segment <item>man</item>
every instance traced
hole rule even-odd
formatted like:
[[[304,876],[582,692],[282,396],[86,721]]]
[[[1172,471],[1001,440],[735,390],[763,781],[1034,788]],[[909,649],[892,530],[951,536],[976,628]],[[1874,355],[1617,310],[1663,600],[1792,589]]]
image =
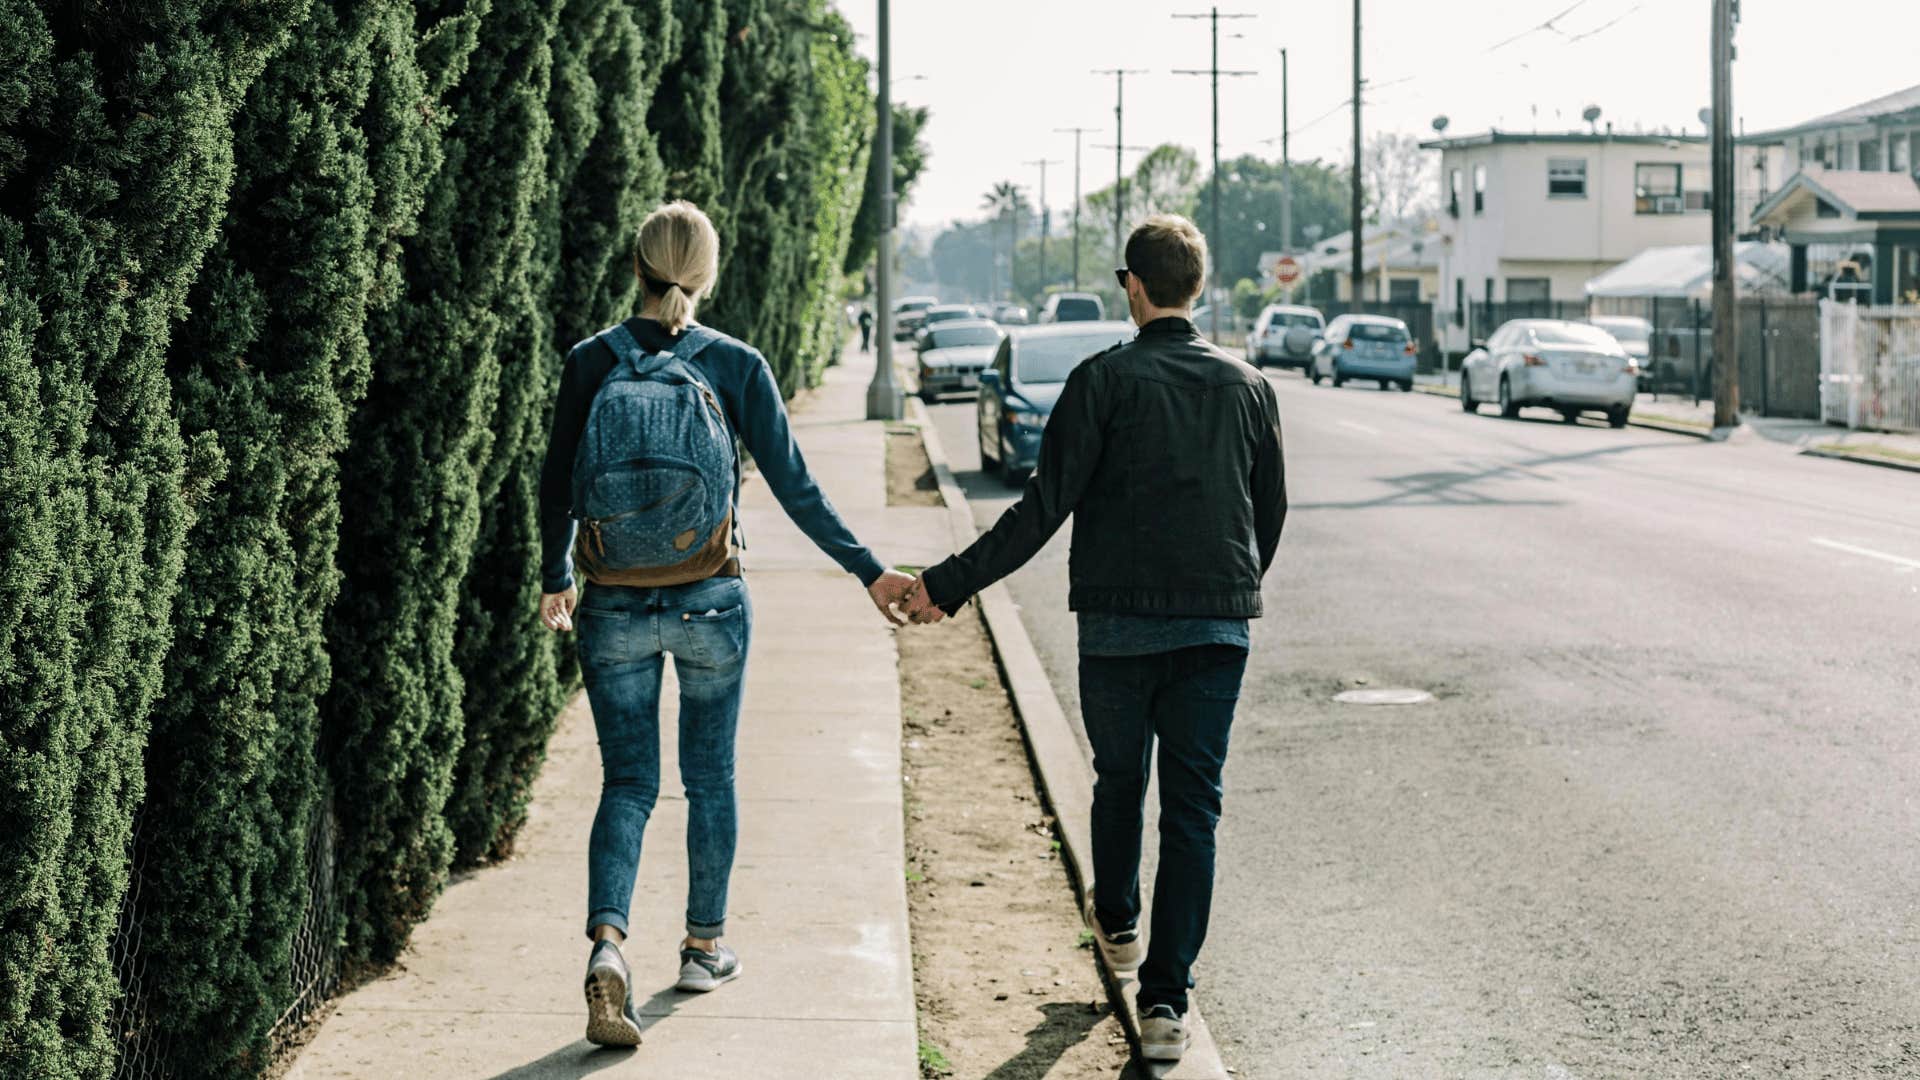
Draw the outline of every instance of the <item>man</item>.
[[[1190,970],[1207,932],[1227,738],[1249,648],[1249,620],[1262,614],[1261,581],[1275,554],[1286,509],[1280,427],[1275,393],[1261,374],[1200,337],[1190,311],[1206,277],[1207,243],[1191,221],[1159,214],[1134,231],[1126,246],[1127,267],[1116,270],[1139,334],[1132,341],[1085,360],[1068,378],[1043,436],[1038,466],[1017,503],[966,551],[926,570],[907,608],[916,622],[935,622],[1036,554],[1070,514],[1076,516],[1068,606],[1078,614],[1082,713],[1096,768],[1092,828],[1094,890],[1088,916],[1104,957],[1117,972],[1139,968],[1142,1051],[1148,1060],[1177,1060],[1185,1050]],[[1159,743],[1161,853],[1144,963],[1138,927],[1143,808],[1156,737]]]
[[[871,337],[874,324],[874,317],[872,311],[864,305],[860,310],[858,317],[858,322],[861,338],[861,346],[860,350],[863,354],[870,351]]]

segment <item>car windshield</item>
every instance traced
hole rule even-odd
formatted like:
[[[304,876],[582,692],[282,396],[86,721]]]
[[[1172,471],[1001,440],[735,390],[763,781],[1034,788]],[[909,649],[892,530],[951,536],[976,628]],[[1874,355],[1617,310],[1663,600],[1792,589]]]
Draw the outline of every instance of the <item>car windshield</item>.
[[[1314,316],[1303,313],[1277,313],[1270,319],[1269,328],[1287,329],[1295,327],[1302,327],[1312,330],[1318,330],[1321,324]]]
[[[1601,320],[1595,319],[1594,324],[1623,343],[1646,344],[1649,340],[1651,328],[1645,321],[1635,319]]]
[[[1400,343],[1406,341],[1410,334],[1402,325],[1365,322],[1356,322],[1351,325],[1349,335],[1351,340],[1365,342]]]
[[[1534,338],[1540,343],[1546,345],[1571,345],[1602,348],[1610,350],[1617,348],[1619,344],[1612,335],[1599,327],[1569,323],[1541,323],[1532,328]]]
[[[949,321],[959,319],[972,319],[977,317],[976,313],[969,309],[956,309],[952,310],[930,310],[927,315],[927,322]]]
[[[969,346],[988,346],[997,344],[1002,335],[996,327],[968,325],[936,330],[929,333],[926,345],[928,349],[939,349]]]
[[[1030,337],[1021,341],[1017,353],[1017,378],[1024,383],[1063,383],[1079,362],[1127,338],[1125,333],[1110,331],[1097,334],[1078,334],[1063,336]]]
[[[1089,298],[1063,298],[1058,301],[1055,311],[1056,321],[1095,321],[1104,317],[1099,302]]]

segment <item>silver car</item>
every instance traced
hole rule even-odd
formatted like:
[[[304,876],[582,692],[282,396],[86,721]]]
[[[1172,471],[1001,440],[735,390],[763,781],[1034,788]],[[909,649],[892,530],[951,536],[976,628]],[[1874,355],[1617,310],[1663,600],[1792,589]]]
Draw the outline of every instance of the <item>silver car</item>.
[[[1593,325],[1560,320],[1526,319],[1507,322],[1486,343],[1479,343],[1463,364],[1460,401],[1465,412],[1477,412],[1482,403],[1498,401],[1502,416],[1516,419],[1524,406],[1555,408],[1570,423],[1586,411],[1603,411],[1612,427],[1625,427],[1636,395],[1639,366],[1613,335]]]
[[[999,326],[989,321],[977,320],[935,322],[919,335],[917,358],[918,393],[924,402],[933,403],[941,394],[976,391],[979,386],[979,372],[992,362],[994,354],[1005,334]]]

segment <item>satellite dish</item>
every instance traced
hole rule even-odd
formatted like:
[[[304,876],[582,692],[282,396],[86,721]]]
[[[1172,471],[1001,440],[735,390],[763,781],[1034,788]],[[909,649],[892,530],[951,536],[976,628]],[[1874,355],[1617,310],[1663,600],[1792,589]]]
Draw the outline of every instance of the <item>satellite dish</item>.
[[[1449,125],[1449,118],[1444,115],[1439,115],[1434,118],[1431,123],[1433,130],[1437,133],[1443,133]]]
[[[1590,105],[1583,110],[1582,118],[1591,124],[1597,121],[1602,114],[1601,108],[1596,105]]]
[[[1703,107],[1698,111],[1697,115],[1703,126],[1711,127],[1713,115],[1711,107]]]

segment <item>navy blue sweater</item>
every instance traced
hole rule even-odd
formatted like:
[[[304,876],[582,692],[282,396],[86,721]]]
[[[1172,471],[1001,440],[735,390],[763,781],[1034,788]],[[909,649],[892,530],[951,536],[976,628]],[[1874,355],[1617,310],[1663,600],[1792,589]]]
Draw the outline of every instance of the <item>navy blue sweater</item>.
[[[856,540],[812,476],[792,435],[783,399],[765,358],[754,348],[722,334],[694,359],[716,391],[731,426],[752,457],[762,477],[791,519],[827,555],[867,586],[883,573],[884,567],[871,551]],[[596,336],[575,346],[567,358],[557,396],[551,439],[542,470],[540,488],[543,590],[552,594],[573,586],[571,550],[577,524],[571,515],[573,466],[592,400],[617,359],[610,347]],[[678,337],[654,320],[635,317],[624,322],[643,348],[656,351],[670,349]]]

